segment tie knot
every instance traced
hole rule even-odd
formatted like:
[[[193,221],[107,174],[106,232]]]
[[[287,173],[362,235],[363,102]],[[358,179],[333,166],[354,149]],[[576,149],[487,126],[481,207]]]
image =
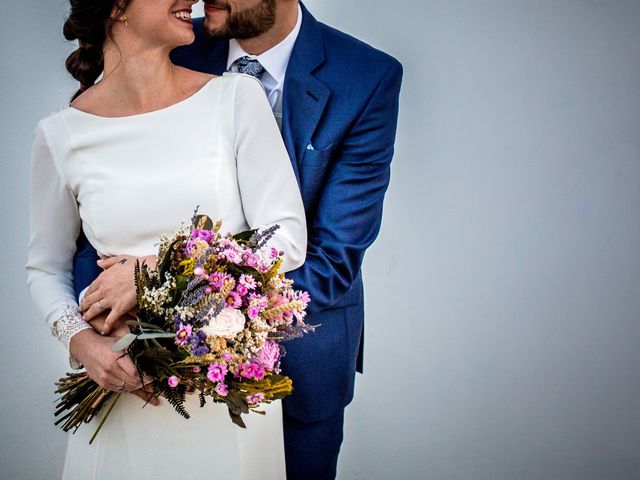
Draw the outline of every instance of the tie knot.
[[[261,79],[264,73],[265,73],[265,69],[260,63],[257,59],[252,59],[247,56],[239,58],[236,63],[239,72]]]

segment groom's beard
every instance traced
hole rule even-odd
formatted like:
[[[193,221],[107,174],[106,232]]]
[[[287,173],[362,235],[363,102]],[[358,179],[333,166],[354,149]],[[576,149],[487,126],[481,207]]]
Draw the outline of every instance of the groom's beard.
[[[276,21],[276,0],[262,0],[256,5],[240,11],[232,12],[228,4],[225,0],[205,0],[205,3],[219,8],[227,10],[228,14],[225,24],[218,28],[207,28],[205,20],[203,25],[203,29],[206,34],[213,38],[226,38],[247,39],[256,37],[266,32],[273,27]]]

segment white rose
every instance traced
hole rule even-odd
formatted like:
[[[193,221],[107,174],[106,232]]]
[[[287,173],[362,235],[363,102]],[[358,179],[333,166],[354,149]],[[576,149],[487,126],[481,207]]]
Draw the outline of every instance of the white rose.
[[[214,336],[232,339],[240,332],[244,329],[245,321],[245,316],[237,309],[226,307],[216,316],[209,321],[208,325],[202,328],[202,331],[208,336]]]

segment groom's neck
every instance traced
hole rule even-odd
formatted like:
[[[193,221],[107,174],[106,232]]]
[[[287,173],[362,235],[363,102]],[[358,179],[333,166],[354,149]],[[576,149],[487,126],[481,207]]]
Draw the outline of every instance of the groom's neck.
[[[276,20],[274,26],[266,32],[258,36],[247,39],[238,39],[237,41],[244,51],[252,55],[259,55],[267,51],[284,40],[294,28],[297,22],[298,10],[298,1],[287,0],[279,1],[276,13]]]

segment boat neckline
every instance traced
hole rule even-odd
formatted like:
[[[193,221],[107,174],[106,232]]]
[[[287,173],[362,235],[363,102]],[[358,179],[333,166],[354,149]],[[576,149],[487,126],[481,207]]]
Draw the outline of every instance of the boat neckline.
[[[164,112],[175,108],[187,103],[196,98],[211,84],[217,80],[222,78],[230,72],[225,72],[221,75],[215,76],[207,81],[206,83],[193,93],[187,97],[177,102],[161,108],[147,112],[122,116],[105,116],[87,112],[72,106],[68,106],[67,109],[78,113],[82,115],[99,119],[111,120],[137,118]]]

